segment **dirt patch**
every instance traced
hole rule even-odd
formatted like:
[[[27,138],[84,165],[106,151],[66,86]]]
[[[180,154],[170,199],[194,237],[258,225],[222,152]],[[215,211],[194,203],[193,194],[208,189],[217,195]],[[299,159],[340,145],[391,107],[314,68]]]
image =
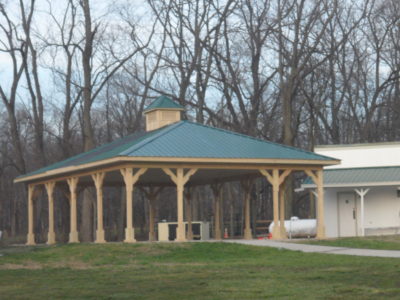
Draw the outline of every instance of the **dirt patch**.
[[[46,265],[46,266],[54,268],[67,268],[79,270],[84,270],[91,269],[94,267],[89,264],[81,261],[60,261],[52,263]]]
[[[173,266],[171,267],[178,266],[202,266],[209,265],[206,263],[178,263],[166,262],[164,263],[156,263],[153,265],[158,266]]]
[[[325,271],[334,272],[342,273],[346,273],[351,272],[352,268],[350,267],[342,266],[338,266],[336,267],[332,267],[325,269]]]
[[[0,270],[16,270],[20,269],[35,270],[46,268],[67,268],[79,270],[84,270],[93,268],[91,265],[80,261],[61,261],[42,264],[32,261],[29,261],[18,264],[10,263],[1,264],[0,266]]]
[[[10,270],[27,269],[32,270],[43,269],[43,266],[37,262],[29,261],[22,264],[18,264],[8,263],[0,265],[0,269],[5,270]]]
[[[153,247],[141,247],[134,250],[140,253],[148,255],[149,256],[155,256],[162,255],[167,253],[169,252],[165,249]]]

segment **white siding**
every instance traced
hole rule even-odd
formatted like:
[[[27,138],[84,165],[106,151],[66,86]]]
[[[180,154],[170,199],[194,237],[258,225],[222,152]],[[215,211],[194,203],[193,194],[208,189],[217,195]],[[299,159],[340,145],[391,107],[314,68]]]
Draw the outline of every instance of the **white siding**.
[[[370,187],[370,191],[366,195],[364,199],[365,212],[364,217],[365,235],[383,234],[395,234],[400,233],[400,198],[397,197],[397,186],[388,186],[386,187]],[[341,192],[354,192],[354,188],[325,188],[325,217],[326,237],[338,237],[338,225],[337,194]],[[356,201],[358,234],[361,235],[360,206],[360,198],[357,194]]]
[[[395,143],[391,144],[368,144],[362,145],[340,146],[334,146],[330,147],[326,146],[316,147],[315,152],[319,154],[329,156],[341,160],[341,164],[326,167],[326,169],[355,168],[366,167],[398,166],[400,166],[400,143]]]
[[[337,215],[338,217],[337,206],[337,198],[335,189],[325,189],[324,203],[325,217],[325,224],[326,236],[329,237],[337,237],[338,235],[338,220]]]
[[[365,229],[375,229],[391,227],[400,227],[400,198],[397,197],[397,187],[379,187],[374,188],[372,187],[366,196],[364,201],[365,205]]]

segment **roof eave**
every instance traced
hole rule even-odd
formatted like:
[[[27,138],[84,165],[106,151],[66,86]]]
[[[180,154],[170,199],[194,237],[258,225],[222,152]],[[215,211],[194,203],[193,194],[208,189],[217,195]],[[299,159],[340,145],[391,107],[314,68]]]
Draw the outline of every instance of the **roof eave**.
[[[240,158],[204,158],[182,157],[141,157],[120,156],[107,159],[88,163],[74,166],[70,166],[51,170],[29,176],[24,176],[14,179],[14,183],[31,182],[47,178],[47,179],[75,174],[79,174],[80,171],[89,170],[98,167],[105,167],[110,165],[129,162],[148,163],[174,163],[185,164],[183,163],[192,164],[219,164],[246,165],[260,165],[260,167],[265,167],[277,165],[296,166],[305,166],[305,165],[322,167],[323,166],[339,164],[341,162],[337,160],[328,161],[330,160],[309,160],[287,159],[262,159]]]
[[[156,108],[151,108],[147,110],[144,110],[144,114],[146,114],[153,111],[158,110],[175,110],[184,111],[184,108],[175,107],[167,108],[162,108],[154,107]]]
[[[332,188],[351,187],[355,187],[353,188],[362,187],[382,186],[400,186],[400,181],[393,181],[391,182],[370,182],[350,183],[342,183],[324,184],[323,187],[326,188]],[[316,188],[316,184],[302,184],[301,186],[303,189]]]

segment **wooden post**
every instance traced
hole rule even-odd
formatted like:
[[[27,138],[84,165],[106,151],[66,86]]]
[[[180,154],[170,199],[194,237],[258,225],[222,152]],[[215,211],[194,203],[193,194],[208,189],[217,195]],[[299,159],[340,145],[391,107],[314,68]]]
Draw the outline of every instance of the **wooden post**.
[[[244,231],[243,235],[244,239],[248,240],[252,239],[252,234],[250,222],[250,203],[251,193],[252,181],[248,180],[246,180],[241,182],[241,184],[245,194],[244,197]]]
[[[28,185],[28,228],[27,241],[26,245],[35,245],[34,226],[34,205],[33,203],[34,199],[35,186],[33,185]]]
[[[279,198],[279,181],[278,183],[279,175],[279,170],[274,168],[273,173],[273,215],[274,225],[272,235],[273,239],[281,239],[281,231],[280,226],[281,224],[278,225],[279,215],[279,202],[278,204]]]
[[[185,175],[183,168],[177,168],[176,175],[172,170],[168,168],[163,168],[163,171],[168,175],[169,175],[172,180],[176,185],[177,189],[177,219],[178,227],[177,225],[176,237],[177,235],[176,241],[186,241],[185,230],[185,226],[183,220],[183,205],[184,207],[183,198],[184,186],[192,175],[196,173],[197,169],[190,169]]]
[[[317,239],[321,239],[325,238],[325,233],[324,212],[324,200],[323,179],[323,170],[321,169],[316,171],[317,177],[318,203],[317,207],[318,211],[317,218]]]
[[[279,196],[280,186],[284,181],[286,177],[290,174],[292,170],[288,169],[284,170],[280,175],[279,169],[272,169],[272,176],[267,170],[261,169],[259,171],[263,174],[273,187],[273,219],[274,223],[272,235],[272,239],[281,239],[287,236],[282,236],[282,232],[281,225],[279,221]]]
[[[193,233],[192,222],[192,218],[191,193],[191,188],[187,188],[185,195],[186,203],[185,209],[187,222],[188,226],[187,235],[187,239],[189,240],[193,240]]]
[[[102,191],[105,174],[104,172],[100,172],[92,175],[92,178],[95,184],[96,189],[97,203],[97,223],[96,238],[95,243],[105,243],[105,237],[103,223],[103,189]]]
[[[157,197],[163,188],[164,187],[160,187],[156,189],[153,188],[155,187],[149,187],[149,188],[148,192],[145,188],[140,188],[142,192],[144,192],[146,196],[146,197],[149,201],[149,241],[156,241],[157,239],[155,229],[155,219],[156,203]]]
[[[279,220],[281,232],[281,238],[286,238],[287,236],[287,234],[285,226],[285,191],[286,185],[285,187],[285,182],[283,182],[280,189],[279,198]]]
[[[177,220],[178,224],[177,228],[176,239],[178,241],[184,241],[186,240],[185,233],[185,226],[183,222],[183,192],[184,188],[183,175],[183,168],[178,168],[177,171],[177,184],[176,182],[177,188]]]
[[[309,191],[310,206],[309,213],[309,218],[313,219],[316,218],[316,206],[315,204],[316,198],[314,194],[314,191],[310,190]]]
[[[325,238],[325,234],[324,213],[324,200],[323,179],[323,170],[322,168],[315,171],[309,170],[305,170],[305,173],[312,178],[312,179],[317,186],[317,232],[316,237],[317,239],[321,239]]]
[[[69,243],[78,243],[79,241],[78,233],[77,228],[77,196],[76,192],[77,186],[79,179],[79,177],[73,177],[67,179],[67,182],[69,186],[70,194],[70,226]]]
[[[214,239],[219,240],[223,239],[222,238],[221,225],[221,214],[222,216],[221,210],[222,194],[221,196],[223,184],[218,183],[216,183],[211,186],[214,196]]]
[[[47,192],[48,198],[48,212],[49,222],[48,227],[49,225],[48,234],[48,239],[47,244],[50,245],[55,244],[55,233],[54,226],[55,228],[54,219],[54,199],[53,194],[55,185],[55,181],[53,181],[45,183],[45,187]]]
[[[133,222],[133,190],[134,184],[138,181],[139,177],[147,171],[147,168],[142,168],[138,170],[134,175],[133,172],[133,168],[125,168],[120,170],[124,180],[126,189],[126,221],[125,238],[124,242],[129,243],[136,242],[135,238]]]
[[[156,198],[154,197],[148,199],[149,201],[149,241],[156,241],[155,228],[155,206]]]

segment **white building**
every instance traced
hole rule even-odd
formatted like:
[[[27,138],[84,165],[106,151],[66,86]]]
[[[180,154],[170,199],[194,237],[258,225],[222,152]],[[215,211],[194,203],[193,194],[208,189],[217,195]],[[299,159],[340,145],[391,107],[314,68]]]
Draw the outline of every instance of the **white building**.
[[[325,215],[326,237],[358,236],[369,235],[392,234],[400,233],[400,143],[376,143],[374,144],[364,144],[321,146],[315,148],[316,153],[336,158],[341,160],[341,164],[324,168],[325,208]],[[316,186],[311,180],[307,180],[301,187],[312,190]]]

